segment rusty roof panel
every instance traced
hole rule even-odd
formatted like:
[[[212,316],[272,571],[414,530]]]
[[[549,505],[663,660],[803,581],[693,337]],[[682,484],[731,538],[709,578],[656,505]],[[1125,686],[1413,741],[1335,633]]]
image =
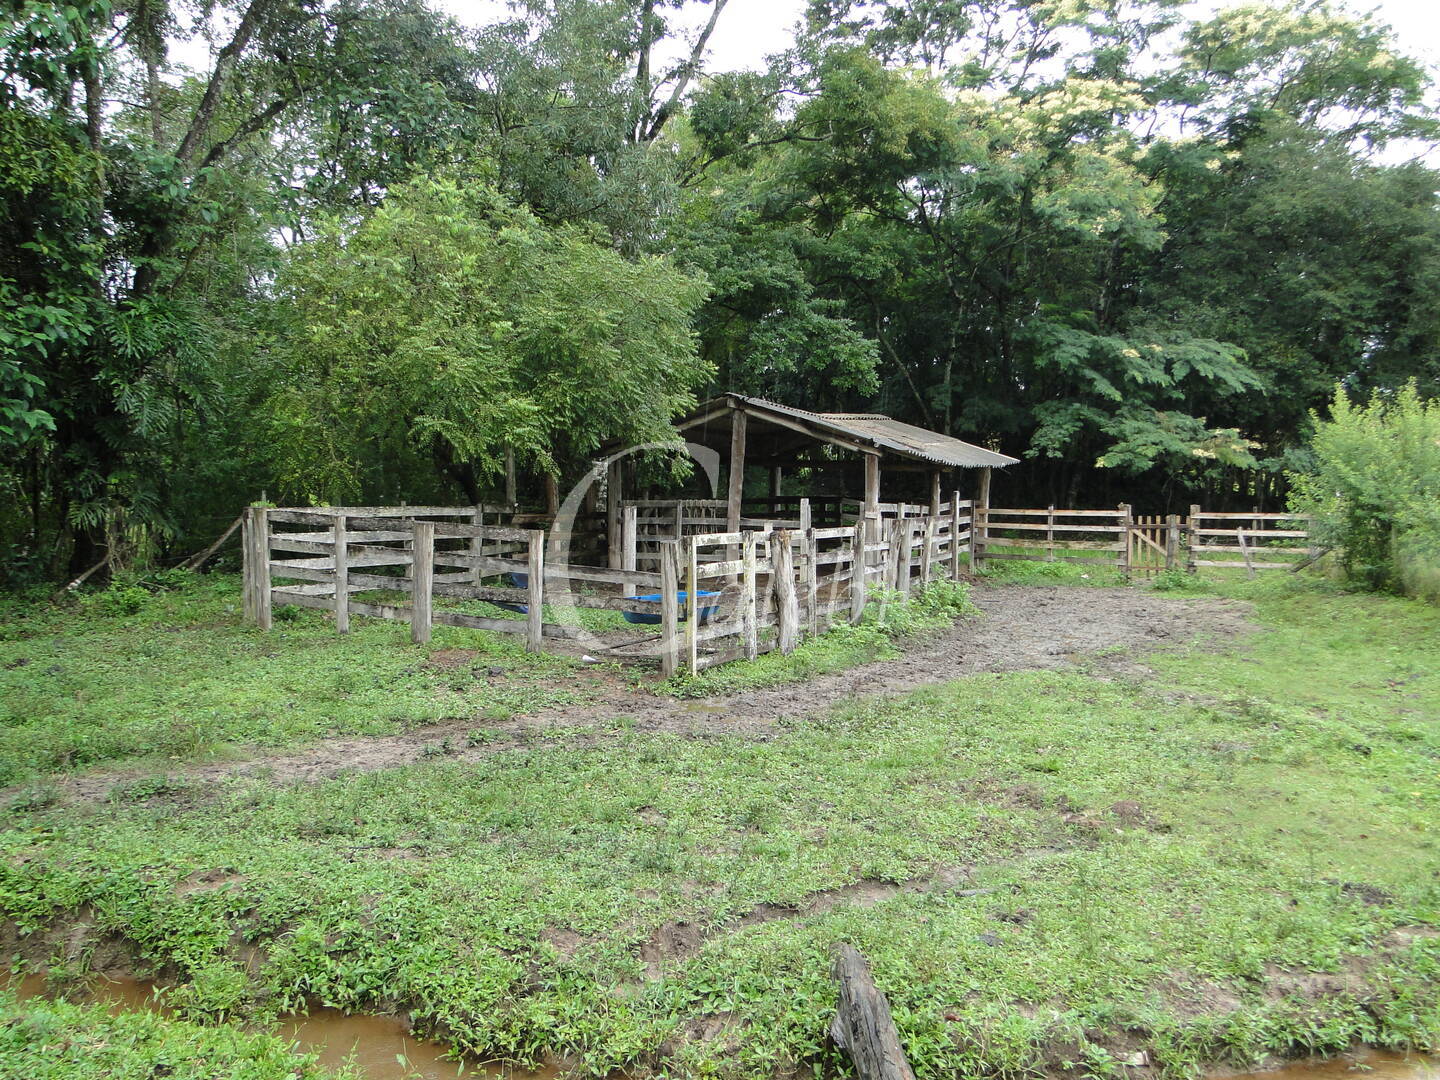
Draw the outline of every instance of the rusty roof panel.
[[[939,465],[958,468],[1003,467],[1017,463],[1018,459],[948,436],[878,414],[817,413],[759,398],[730,393],[730,398],[744,403],[747,410],[760,416],[769,411],[799,419],[855,442],[872,445],[879,449],[904,456],[917,458]]]

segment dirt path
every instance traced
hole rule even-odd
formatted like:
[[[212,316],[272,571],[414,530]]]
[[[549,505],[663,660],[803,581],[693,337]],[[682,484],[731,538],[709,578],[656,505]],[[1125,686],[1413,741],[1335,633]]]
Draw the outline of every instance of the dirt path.
[[[977,587],[972,594],[984,617],[960,621],[951,630],[910,646],[902,656],[792,684],[730,697],[685,701],[636,691],[606,672],[596,672],[585,692],[593,697],[587,704],[546,710],[500,723],[472,720],[433,725],[395,736],[333,738],[305,749],[169,770],[171,776],[202,784],[244,775],[263,775],[282,783],[320,780],[348,770],[370,771],[412,763],[443,749],[447,760],[467,760],[529,744],[539,733],[571,728],[580,742],[604,743],[622,719],[640,731],[661,731],[702,738],[733,732],[767,739],[780,719],[800,717],[858,697],[899,693],[977,673],[1059,668],[1106,652],[1099,661],[1114,671],[1144,672],[1135,656],[1154,648],[1208,640],[1223,643],[1254,630],[1247,605],[1234,601],[1172,597],[1145,590],[1031,586]],[[86,801],[105,797],[115,785],[134,778],[135,772],[105,771],[68,778],[59,785],[65,798]],[[476,728],[484,729],[485,741],[471,747],[466,735]]]

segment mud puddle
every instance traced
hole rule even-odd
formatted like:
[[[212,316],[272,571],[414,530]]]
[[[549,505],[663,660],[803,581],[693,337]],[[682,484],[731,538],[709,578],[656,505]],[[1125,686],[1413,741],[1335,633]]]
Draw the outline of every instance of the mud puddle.
[[[1418,1055],[1376,1050],[1362,1050],[1329,1059],[1301,1061],[1262,1071],[1246,1073],[1227,1072],[1215,1074],[1215,1080],[1359,1080],[1363,1077],[1367,1080],[1440,1080],[1440,1059]]]
[[[290,1043],[299,1052],[318,1054],[318,1064],[332,1069],[348,1064],[358,1068],[367,1080],[554,1080],[562,1074],[560,1068],[520,1069],[455,1061],[441,1045],[415,1038],[400,1017],[347,1014],[337,1009],[317,1008],[308,1013],[282,1017],[272,1032]],[[155,984],[132,978],[103,978],[93,981],[81,1001],[104,1004],[113,1012],[144,1010],[167,1012],[162,995],[157,997]],[[21,1000],[49,997],[44,974],[25,975],[12,987]]]

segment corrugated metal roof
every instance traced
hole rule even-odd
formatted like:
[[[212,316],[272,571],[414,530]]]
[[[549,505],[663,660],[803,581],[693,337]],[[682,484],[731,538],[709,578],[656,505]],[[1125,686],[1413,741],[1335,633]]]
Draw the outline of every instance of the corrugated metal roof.
[[[1003,467],[1017,463],[1018,459],[948,436],[877,414],[817,413],[763,399],[728,393],[727,398],[743,402],[748,410],[760,414],[769,411],[803,420],[851,441],[874,446],[892,453],[921,459],[939,465],[962,468]]]

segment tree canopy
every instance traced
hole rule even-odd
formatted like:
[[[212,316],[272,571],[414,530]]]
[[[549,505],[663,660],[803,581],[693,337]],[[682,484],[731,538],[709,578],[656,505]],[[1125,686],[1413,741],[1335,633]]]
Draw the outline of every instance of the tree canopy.
[[[753,72],[709,71],[706,47],[725,0],[534,0],[482,27],[462,27],[416,0],[16,0],[0,17],[0,512],[10,578],[82,568],[106,551],[138,558],[208,538],[251,498],[477,498],[494,492],[507,448],[532,475],[577,476],[601,442],[660,437],[675,411],[716,389],[753,392],[805,407],[880,411],[1024,457],[1005,479],[1016,500],[1278,505],[1339,385],[1356,404],[1412,383],[1421,399],[1440,394],[1440,248],[1434,167],[1398,148],[1434,148],[1431,74],[1374,18],[1322,0],[1243,1],[1196,21],[1175,0],[812,0],[794,46]],[[677,30],[690,4],[698,31]]]

